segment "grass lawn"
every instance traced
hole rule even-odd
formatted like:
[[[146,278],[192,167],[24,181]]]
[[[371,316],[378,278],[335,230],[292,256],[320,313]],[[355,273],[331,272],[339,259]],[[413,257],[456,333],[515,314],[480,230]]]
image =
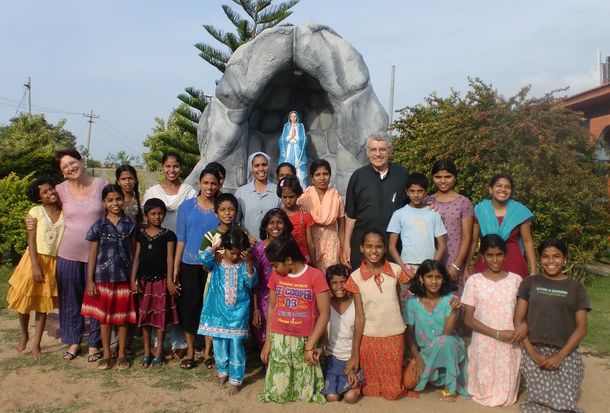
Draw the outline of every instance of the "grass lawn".
[[[587,288],[591,302],[592,310],[589,314],[588,321],[588,332],[583,342],[583,346],[590,350],[597,352],[604,356],[610,356],[610,340],[607,339],[610,337],[610,277],[601,277],[597,276],[592,278],[587,284]]]
[[[13,268],[5,266],[0,266],[0,310],[7,308],[7,303],[6,298],[9,287],[8,282],[9,279],[12,274]]]

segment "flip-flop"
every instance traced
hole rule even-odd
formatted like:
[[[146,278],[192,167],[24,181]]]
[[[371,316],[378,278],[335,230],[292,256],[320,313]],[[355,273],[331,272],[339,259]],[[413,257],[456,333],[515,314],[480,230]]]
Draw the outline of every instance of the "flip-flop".
[[[112,367],[111,363],[111,359],[102,359],[104,358],[98,360],[97,369],[100,370],[107,370],[111,368]]]
[[[194,359],[183,359],[180,364],[180,368],[185,370],[192,369],[196,367],[196,364]]]
[[[70,361],[74,359],[80,354],[81,350],[80,349],[75,352],[72,352],[68,350],[63,353],[63,360],[68,361]]]
[[[87,361],[91,363],[98,362],[103,356],[103,352],[101,351],[97,351],[99,352],[96,352],[88,354]]]
[[[211,357],[204,360],[204,364],[207,368],[208,369],[213,369],[215,365],[215,361],[214,358]]]
[[[128,360],[125,358],[118,358],[117,361],[117,366],[119,370],[123,370],[128,369],[130,368],[130,364]]]
[[[150,366],[153,359],[153,357],[149,355],[150,356],[142,356],[141,361],[141,366],[145,368],[149,367]]]
[[[164,365],[165,361],[164,357],[161,356],[152,358],[151,365],[153,367],[158,367]]]

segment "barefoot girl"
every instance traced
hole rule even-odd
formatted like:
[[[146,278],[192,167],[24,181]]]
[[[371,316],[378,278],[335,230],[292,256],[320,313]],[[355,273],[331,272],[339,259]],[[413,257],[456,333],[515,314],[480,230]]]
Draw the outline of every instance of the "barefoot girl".
[[[576,405],[584,375],[584,368],[578,346],[587,332],[587,313],[591,308],[587,291],[581,283],[568,277],[563,271],[568,253],[567,245],[562,241],[552,237],[544,241],[537,247],[543,274],[526,278],[519,287],[515,321],[517,325],[527,322],[528,335],[522,342],[522,354],[521,373],[525,381],[526,398],[520,407],[523,412],[582,412]]]
[[[161,227],[166,211],[165,203],[157,198],[151,198],[145,202],[143,210],[148,224],[146,228],[140,228],[136,236],[136,245],[131,276],[131,292],[139,294],[138,317],[138,327],[142,327],[144,353],[140,363],[144,367],[164,365],[163,346],[166,324],[174,324],[178,322],[178,315],[175,300],[177,288],[173,282],[173,264],[176,239],[176,235],[168,229]],[[157,345],[153,357],[151,349],[151,334],[154,328]]]
[[[457,289],[442,262],[435,260],[425,260],[418,269],[410,286],[410,291],[415,295],[408,300],[406,310],[407,334],[407,341],[411,354],[416,360],[414,367],[416,376],[419,376],[419,382],[414,390],[423,391],[428,383],[436,387],[444,387],[440,401],[455,401],[458,393],[464,396],[468,396],[466,389],[466,354],[463,340],[455,332],[458,310],[461,305],[459,300],[450,293]]]
[[[517,292],[522,279],[519,275],[501,270],[507,247],[505,242],[498,234],[489,234],[482,237],[480,251],[487,268],[481,273],[477,273],[468,277],[461,300],[464,307],[465,323],[473,331],[471,344],[468,348],[468,392],[474,401],[487,407],[506,406],[515,403],[518,394],[521,353],[519,343],[527,333],[523,326],[519,332],[514,328],[513,317],[517,299]]]
[[[21,339],[16,349],[20,353],[24,351],[29,339],[28,329],[31,311],[35,311],[35,335],[31,353],[36,360],[42,357],[40,344],[46,321],[47,313],[57,307],[56,262],[57,251],[64,229],[64,225],[60,202],[53,183],[49,180],[44,178],[38,178],[29,185],[27,192],[28,198],[33,202],[42,203],[29,210],[28,215],[37,220],[36,228],[28,231],[28,247],[25,252],[9,281],[10,288],[7,295],[8,307],[18,312],[21,331]]]
[[[207,277],[207,273],[201,263],[199,255],[199,249],[205,234],[218,226],[219,222],[214,212],[214,202],[217,195],[220,179],[218,172],[214,169],[203,169],[200,174],[199,185],[200,192],[197,197],[184,201],[178,210],[177,241],[174,263],[174,280],[180,287],[180,293],[177,300],[179,315],[187,346],[187,353],[179,366],[183,369],[191,369],[196,367],[195,358],[195,338],[203,305],[203,296]]]
[[[344,244],[345,219],[344,203],[342,198],[336,189],[330,188],[331,168],[329,162],[323,159],[312,161],[310,168],[310,174],[313,185],[306,188],[299,201],[311,215],[314,221],[312,232],[315,242],[312,260],[321,271],[325,272],[327,267],[340,261],[341,253],[340,246]]]
[[[120,369],[130,368],[126,356],[127,325],[136,322],[135,304],[130,289],[130,278],[137,223],[123,213],[123,195],[120,187],[111,183],[102,189],[102,199],[106,212],[106,216],[94,223],[87,233],[86,239],[90,242],[86,292],[80,314],[99,320],[103,351],[103,358],[98,361],[98,369],[105,370],[111,368],[111,352],[110,345],[112,325],[118,325],[118,355],[117,364]]]
[[[356,373],[352,371],[346,374],[345,369],[351,354],[355,320],[355,307],[353,297],[343,288],[349,277],[349,269],[340,263],[326,268],[326,278],[331,290],[330,309],[330,319],[325,336],[326,347],[325,352],[324,375],[325,384],[322,391],[327,401],[338,401],[342,399],[349,404],[356,403],[360,397],[361,372]]]
[[[253,268],[249,253],[250,245],[248,236],[243,230],[237,227],[233,227],[226,232],[201,254],[201,260],[203,264],[209,271],[210,287],[201,315],[198,333],[213,338],[214,355],[219,386],[229,381],[229,395],[234,395],[238,393],[244,378],[246,361],[245,350],[245,341],[248,336],[248,328],[250,321],[251,290],[257,281],[256,272]],[[221,263],[216,263],[215,252],[220,252],[222,256]]]
[[[298,178],[292,174],[284,178],[278,183],[277,190],[277,196],[281,199],[283,206],[282,210],[288,215],[293,227],[292,234],[293,238],[297,243],[307,263],[314,265],[313,261],[314,245],[312,233],[312,227],[314,224],[313,218],[309,212],[304,212],[297,204],[297,199],[304,193]]]
[[[267,337],[261,353],[261,360],[268,365],[265,380],[264,391],[258,396],[262,402],[290,402],[299,400],[320,403],[325,403],[325,398],[321,393],[324,383],[321,367],[314,352],[329,320],[329,289],[324,276],[320,271],[305,264],[304,259],[296,242],[291,239],[283,237],[270,242],[266,250],[266,255],[274,270],[268,284],[269,290],[269,307],[267,323]]]
[[[386,246],[384,234],[377,230],[369,230],[364,233],[360,249],[363,255],[363,260],[358,268],[351,275],[344,288],[353,294],[355,307],[355,323],[351,356],[346,367],[346,374],[355,374],[360,366],[364,375],[363,395],[383,398],[389,400],[395,400],[404,393],[401,382],[404,347],[404,336],[405,326],[400,309],[398,291],[398,285],[409,283],[409,277],[397,264],[391,263],[385,259]]]
[[[292,224],[284,211],[278,208],[275,208],[268,211],[263,218],[259,235],[261,240],[256,244],[252,250],[252,261],[257,273],[259,280],[259,284],[254,288],[253,313],[252,321],[254,328],[258,347],[262,349],[266,339],[266,325],[268,312],[269,294],[269,289],[267,285],[271,277],[273,269],[264,252],[271,241],[280,237],[292,238]]]
[[[120,186],[122,190],[124,198],[124,205],[123,210],[126,215],[140,224],[143,222],[143,213],[139,197],[139,183],[136,170],[130,165],[121,165],[115,170],[116,184]]]

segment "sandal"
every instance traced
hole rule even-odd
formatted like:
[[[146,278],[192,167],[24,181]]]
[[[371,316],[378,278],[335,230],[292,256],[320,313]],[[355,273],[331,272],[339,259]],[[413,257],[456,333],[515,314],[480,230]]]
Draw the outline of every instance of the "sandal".
[[[64,352],[62,356],[64,361],[70,361],[74,359],[80,354],[81,350],[82,349],[78,349],[76,352],[72,352],[68,350]]]
[[[192,369],[196,367],[196,363],[194,359],[183,359],[180,364],[180,368],[185,370]]]
[[[88,354],[87,361],[91,363],[98,362],[103,357],[103,353],[102,351],[98,351],[93,353]]]
[[[164,365],[165,361],[163,357],[161,356],[157,357],[152,358],[151,365],[153,367],[158,367]]]
[[[441,392],[441,396],[439,399],[440,401],[449,402],[455,402],[457,399],[457,394],[452,393],[447,390],[448,389],[443,389]]]
[[[215,361],[214,358],[211,357],[204,360],[204,364],[207,368],[208,369],[213,369],[215,365]]]
[[[141,366],[145,368],[149,367],[150,366],[152,361],[153,361],[153,357],[149,355],[150,356],[142,356],[141,361]]]
[[[100,370],[107,370],[111,368],[112,367],[111,363],[111,359],[102,359],[104,358],[98,360],[97,369]]]
[[[130,364],[128,360],[125,358],[118,358],[117,361],[117,366],[119,370],[123,370],[128,369],[130,368]]]

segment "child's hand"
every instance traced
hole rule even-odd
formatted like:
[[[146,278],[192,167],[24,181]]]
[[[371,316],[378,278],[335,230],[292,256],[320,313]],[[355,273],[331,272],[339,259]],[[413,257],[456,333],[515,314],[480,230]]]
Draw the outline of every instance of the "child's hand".
[[[449,302],[449,304],[454,312],[458,310],[462,307],[462,303],[460,302],[459,298],[455,297],[452,297]]]
[[[548,358],[542,363],[541,367],[548,370],[554,370],[558,369],[562,362],[564,358],[558,353],[556,353],[556,354]]]
[[[179,296],[181,288],[179,283],[174,283],[174,282],[170,280],[167,284],[167,289],[170,295],[175,296]]]
[[[86,287],[87,293],[90,296],[96,296],[98,293],[95,282],[88,282]]]
[[[270,349],[270,339],[268,336],[267,338],[262,349],[260,357],[262,362],[267,365],[269,361]]]
[[[447,268],[447,270],[450,276],[451,280],[456,281],[458,276],[458,270],[451,265],[450,264]]]
[[[262,320],[261,313],[259,309],[257,309],[253,311],[252,320],[252,324],[256,329],[260,329]]]
[[[528,327],[526,323],[521,323],[514,331],[510,342],[513,344],[516,344],[520,342],[527,336],[528,332]]]
[[[241,252],[241,256],[244,262],[249,263],[251,260],[251,250],[249,249]]]
[[[314,365],[318,363],[318,361],[314,356],[314,350],[304,350],[304,359],[306,363],[313,366]]]
[[[352,355],[348,361],[344,370],[344,374],[349,375],[351,371],[352,371],[355,375],[359,368],[359,358],[357,357],[353,357]]]
[[[349,384],[351,388],[358,386],[359,382],[356,372],[350,370],[348,373],[346,373],[348,381],[348,385]]]
[[[532,359],[538,366],[543,367],[547,360],[547,358],[536,350],[534,348],[533,350],[533,354],[529,354]]]
[[[317,364],[318,361],[319,362],[321,356],[323,352],[323,348],[320,347],[313,350],[313,357]]]
[[[40,268],[32,268],[32,277],[35,283],[44,283],[44,278],[42,274],[42,272]]]
[[[213,236],[211,248],[215,251],[220,247],[222,243],[221,239],[222,235],[218,233]]]
[[[250,246],[250,248],[252,248],[256,245],[257,241],[255,237],[250,234],[247,234]]]

